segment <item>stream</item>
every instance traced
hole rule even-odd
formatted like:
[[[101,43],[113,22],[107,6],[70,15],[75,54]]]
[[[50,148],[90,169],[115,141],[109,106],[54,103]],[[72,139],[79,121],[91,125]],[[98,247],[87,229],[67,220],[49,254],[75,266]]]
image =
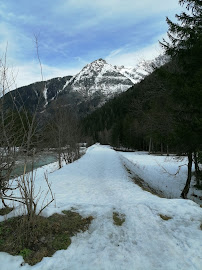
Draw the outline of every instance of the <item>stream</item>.
[[[26,172],[28,172],[32,170],[32,166],[33,164],[33,168],[36,169],[43,166],[57,161],[57,153],[53,151],[42,151],[35,154],[34,162],[32,165],[32,156],[28,157],[28,162],[26,170]],[[11,178],[14,178],[23,174],[24,170],[24,160],[23,156],[19,156],[18,160],[17,160],[13,170],[11,174]]]

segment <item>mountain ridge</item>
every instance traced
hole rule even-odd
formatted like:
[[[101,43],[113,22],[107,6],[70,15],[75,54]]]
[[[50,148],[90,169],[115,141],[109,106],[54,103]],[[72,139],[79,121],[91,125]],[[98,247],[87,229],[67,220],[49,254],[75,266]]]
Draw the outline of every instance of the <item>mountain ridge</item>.
[[[49,105],[60,98],[68,105],[73,106],[78,113],[82,115],[88,114],[97,108],[102,106],[106,101],[121,93],[126,91],[135,84],[138,83],[148,75],[157,67],[165,63],[165,57],[160,56],[153,61],[143,61],[133,68],[130,68],[122,66],[114,66],[107,63],[105,59],[100,58],[84,66],[80,72],[73,76],[57,77],[46,81],[36,82],[27,86],[24,86],[16,89],[7,94],[8,108],[12,103],[12,98],[15,98],[19,107],[23,105],[31,111],[33,111],[38,102],[40,103],[40,112],[44,112]],[[41,101],[39,102],[39,96]]]

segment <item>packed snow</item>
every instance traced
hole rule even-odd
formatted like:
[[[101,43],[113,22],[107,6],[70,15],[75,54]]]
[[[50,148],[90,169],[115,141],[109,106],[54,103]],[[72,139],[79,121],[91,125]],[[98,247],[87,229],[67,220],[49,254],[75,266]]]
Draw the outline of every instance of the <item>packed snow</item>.
[[[78,234],[72,238],[72,244],[65,250],[57,251],[51,258],[46,258],[32,267],[27,264],[20,266],[23,261],[22,256],[14,256],[4,253],[0,253],[0,264],[2,270],[20,269],[25,270],[31,269],[36,270],[64,270],[68,269],[75,270],[113,270],[139,270],[156,269],[170,270],[201,269],[202,261],[202,231],[200,227],[202,220],[202,207],[190,200],[161,198],[143,190],[132,181],[131,176],[124,166],[129,165],[131,170],[136,170],[134,163],[119,153],[106,146],[94,145],[89,148],[84,156],[75,162],[55,171],[56,163],[37,170],[36,185],[46,188],[43,178],[44,170],[49,170],[48,178],[52,185],[52,189],[57,200],[43,211],[45,216],[73,208],[84,217],[90,216],[94,217],[88,231]],[[125,216],[125,222],[120,226],[116,226],[113,222],[113,212],[117,212]],[[172,218],[166,221],[161,218],[160,214]],[[147,155],[141,154],[140,159]],[[155,175],[152,169],[151,174]]]
[[[49,89],[45,86],[43,93],[43,94],[45,101],[44,107],[46,107],[48,103],[47,98],[47,91]]]

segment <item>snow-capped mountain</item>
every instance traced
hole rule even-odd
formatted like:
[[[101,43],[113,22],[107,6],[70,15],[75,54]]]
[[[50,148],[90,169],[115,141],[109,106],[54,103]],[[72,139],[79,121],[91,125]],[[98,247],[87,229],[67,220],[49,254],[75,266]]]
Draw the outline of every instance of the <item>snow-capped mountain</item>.
[[[74,76],[68,76],[61,78],[55,78],[47,81],[39,82],[19,88],[11,92],[13,97],[17,102],[19,107],[23,105],[32,111],[38,103],[40,106],[40,111],[44,112],[49,105],[55,100],[62,98],[63,101],[75,108],[80,114],[84,115],[101,106],[109,99],[120,93],[125,91],[135,84],[139,82],[152,72],[156,68],[166,63],[169,59],[164,56],[160,56],[152,61],[143,61],[134,67],[114,66],[101,59],[96,60],[91,63],[86,65],[79,73]],[[12,104],[10,93],[7,98],[9,104]]]
[[[132,81],[113,66],[109,64],[103,59],[99,59],[86,65],[81,71],[70,80],[64,90],[71,92],[76,92],[86,97],[91,97],[96,94],[101,94],[105,96],[112,96],[117,93],[125,91],[133,85]]]
[[[155,68],[159,67],[167,62],[168,62],[168,58],[161,55],[152,61],[143,61],[134,67],[114,66],[101,59],[96,60],[91,63],[86,65],[81,71],[70,79],[66,84],[64,88],[64,93],[68,93],[76,102],[77,105],[81,103],[88,102],[90,101],[94,108],[102,106],[108,99],[116,95],[129,89],[133,85],[139,82],[152,72],[153,72]]]

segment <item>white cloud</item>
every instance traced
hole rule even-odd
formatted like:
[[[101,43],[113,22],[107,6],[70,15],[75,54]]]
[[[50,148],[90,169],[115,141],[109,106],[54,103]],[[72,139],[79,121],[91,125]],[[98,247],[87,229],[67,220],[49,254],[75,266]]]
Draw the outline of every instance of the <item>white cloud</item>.
[[[134,67],[137,63],[143,60],[151,60],[158,56],[158,55],[162,53],[162,49],[160,47],[158,43],[153,43],[155,44],[150,45],[135,51],[131,52],[124,52],[124,50],[118,49],[117,52],[119,53],[114,53],[114,51],[113,51],[105,58],[108,63],[115,65],[121,65]]]
[[[27,36],[20,30],[14,25],[10,24],[6,22],[1,22],[0,25],[0,34],[1,32],[0,41],[0,58],[5,52],[7,46],[7,58],[10,63],[15,64],[17,59],[32,51],[34,51],[34,43],[31,34],[29,35],[31,36]],[[14,58],[16,60],[13,62]]]
[[[108,58],[112,58],[120,54],[123,50],[123,48],[118,48],[120,49],[113,50],[108,57]]]

